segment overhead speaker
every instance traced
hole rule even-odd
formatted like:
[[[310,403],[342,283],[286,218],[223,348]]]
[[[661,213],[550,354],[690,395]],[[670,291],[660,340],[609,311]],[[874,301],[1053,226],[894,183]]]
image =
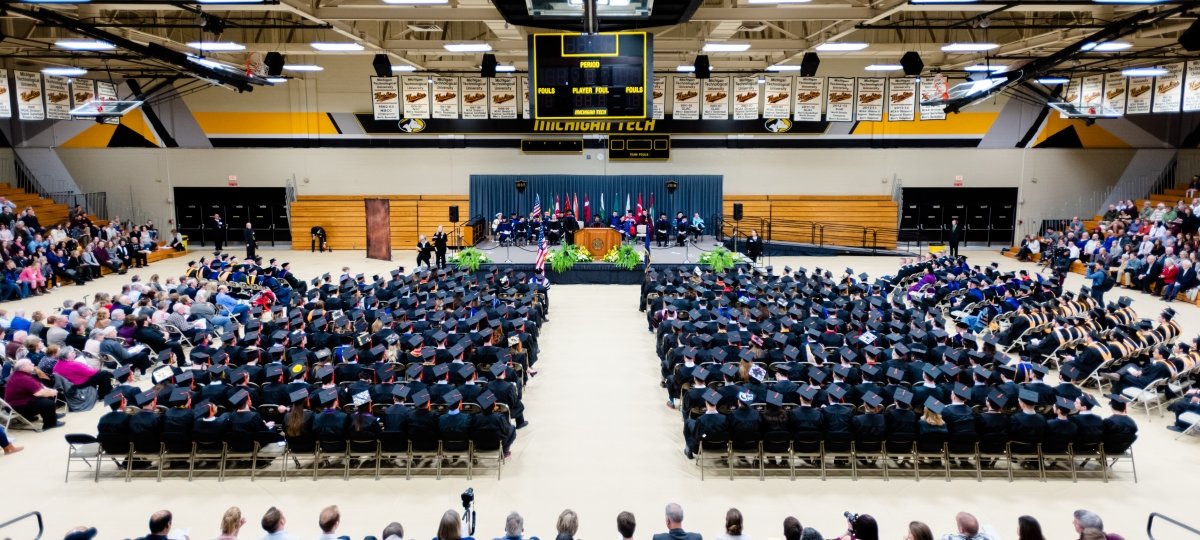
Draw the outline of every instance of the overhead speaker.
[[[265,56],[263,61],[264,65],[267,69],[267,76],[277,77],[282,75],[283,66],[285,61],[283,55],[278,52],[268,52]]]
[[[802,55],[800,74],[803,77],[812,77],[816,75],[820,62],[818,55],[814,52],[809,52]]]
[[[382,77],[389,77],[393,75],[392,70],[391,62],[387,55],[382,53],[374,55],[372,65],[377,76]]]
[[[733,203],[733,218],[736,222],[742,220],[744,216],[743,211],[743,203]]]
[[[459,206],[453,205],[448,207],[449,209],[449,214],[448,216],[450,223],[459,223]]]
[[[711,67],[708,55],[697,55],[694,64],[694,74],[697,79],[708,79],[711,75]]]
[[[901,58],[900,63],[903,69],[904,74],[910,76],[918,76],[923,70],[924,64],[918,53],[914,51],[908,51]]]
[[[1198,19],[1186,30],[1179,36],[1178,41],[1181,46],[1186,50],[1192,52],[1200,51],[1200,19]]]
[[[485,53],[482,59],[480,73],[482,77],[489,78],[495,77],[498,63],[495,54]]]

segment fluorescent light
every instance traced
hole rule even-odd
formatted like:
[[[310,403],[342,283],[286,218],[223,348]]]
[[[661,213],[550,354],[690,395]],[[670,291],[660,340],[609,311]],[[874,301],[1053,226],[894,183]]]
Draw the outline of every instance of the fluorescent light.
[[[972,72],[990,72],[997,73],[1007,71],[1007,66],[1001,65],[994,65],[976,64],[964,68],[965,71]]]
[[[315,65],[296,64],[292,65],[286,65],[286,63],[283,67],[284,70],[306,72],[313,72],[322,71],[323,67]]]
[[[816,51],[827,52],[852,51],[857,51],[862,50],[868,47],[868,43],[859,43],[845,42],[843,43],[825,43],[816,47]]]
[[[927,4],[968,4],[973,3],[978,0],[910,0],[911,3],[918,4],[926,3]]]
[[[412,72],[416,71],[416,67],[409,65],[392,65],[391,70],[393,73],[398,72]]]
[[[1086,51],[1096,51],[1100,52],[1119,51],[1128,49],[1132,47],[1132,44],[1127,42],[1113,41],[1096,44],[1097,43],[1087,43],[1082,46],[1081,50]]]
[[[1149,4],[1160,3],[1166,0],[1093,0],[1098,3],[1121,4]]]
[[[99,40],[80,39],[56,40],[55,45],[60,48],[72,50],[110,50],[116,47],[111,43]]]
[[[892,71],[904,69],[902,65],[896,64],[872,64],[863,68],[867,71]]]
[[[265,0],[198,0],[199,3],[206,4],[256,4],[261,3]]]
[[[677,72],[694,72],[696,68],[692,65],[679,65],[675,68]]]
[[[191,55],[187,55],[187,59],[192,62],[212,69],[227,70],[229,69],[229,67],[219,62],[202,57]]]
[[[1154,67],[1148,68],[1134,68],[1122,70],[1122,74],[1126,76],[1157,76],[1164,75],[1168,73],[1166,69]]]
[[[703,52],[743,52],[747,50],[752,46],[748,43],[731,43],[719,42],[717,43],[706,43],[703,47]]]
[[[766,70],[775,72],[790,71],[798,71],[802,69],[802,66],[798,65],[774,65],[766,67]]]
[[[1068,78],[1052,77],[1046,77],[1037,79],[1035,81],[1044,85],[1056,85],[1067,84],[1070,82]]]
[[[484,52],[489,52],[493,50],[489,43],[448,43],[443,46],[446,51],[463,53]]]
[[[275,84],[280,84],[288,82],[289,79],[281,77],[268,77],[265,81]]]
[[[232,42],[209,42],[202,41],[198,42],[188,42],[186,46],[205,51],[242,51],[246,49],[245,45]]]
[[[53,76],[62,76],[73,77],[85,75],[88,71],[86,69],[75,67],[46,67],[41,70],[42,74]]]
[[[764,84],[766,83],[766,79],[761,77],[757,79],[757,84]]]
[[[953,43],[941,47],[941,50],[945,52],[975,52],[986,51],[998,48],[998,45],[993,43]]]
[[[75,1],[77,0],[26,0],[26,3],[86,3],[91,0]]]
[[[447,4],[449,0],[383,0],[385,4],[402,5],[406,4],[411,5],[421,4],[425,5],[432,4]]]
[[[748,4],[780,4],[803,3],[807,3],[812,0],[748,0]]]
[[[360,44],[351,42],[336,42],[332,43],[324,42],[313,42],[309,45],[314,49],[327,52],[348,52],[363,51],[364,47]]]
[[[498,72],[515,72],[516,70],[515,66],[511,65],[498,65],[494,68]]]

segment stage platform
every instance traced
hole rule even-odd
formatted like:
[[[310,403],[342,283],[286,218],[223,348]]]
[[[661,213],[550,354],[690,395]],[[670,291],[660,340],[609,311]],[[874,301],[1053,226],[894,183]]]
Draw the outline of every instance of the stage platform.
[[[546,265],[547,274],[552,284],[614,284],[633,285],[642,283],[645,265],[639,265],[632,270],[624,270],[610,263],[600,262],[576,263],[572,269],[563,273],[555,273]],[[494,269],[506,270],[511,269],[517,272],[533,272],[536,255],[536,247],[531,245],[519,246],[499,246],[495,242],[487,241],[476,246],[495,262],[480,266],[479,273],[489,273]],[[705,241],[690,243],[686,246],[656,247],[652,244],[651,255],[652,268],[659,270],[666,268],[689,271],[696,265],[701,254],[721,245],[710,238]],[[641,250],[643,243],[631,244]]]
[[[672,246],[659,248],[652,243],[651,256],[652,264],[680,264],[695,263],[703,252],[711,250],[722,245],[711,237],[705,237],[703,241],[691,242],[685,247]],[[489,240],[478,243],[475,247],[483,252],[496,263],[532,264],[536,259],[537,248],[534,244],[508,247],[500,246],[495,242]],[[628,243],[641,251],[644,243]],[[551,251],[558,246],[550,246]]]

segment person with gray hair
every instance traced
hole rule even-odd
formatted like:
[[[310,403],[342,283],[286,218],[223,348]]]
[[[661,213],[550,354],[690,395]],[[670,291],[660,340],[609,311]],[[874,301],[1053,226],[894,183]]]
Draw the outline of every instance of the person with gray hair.
[[[1104,531],[1104,526],[1102,518],[1097,514],[1091,511],[1084,509],[1078,509],[1073,514],[1073,525],[1082,540],[1085,536],[1084,532],[1088,529],[1095,529],[1104,532],[1105,540],[1124,540],[1122,536]]]
[[[505,532],[504,536],[494,540],[522,540],[524,532],[524,521],[522,516],[516,511],[512,511],[507,515],[504,528]],[[535,540],[536,536],[531,538]]]
[[[17,413],[31,421],[41,418],[43,430],[61,426],[63,423],[58,421],[56,406],[57,391],[44,385],[36,367],[30,359],[21,359],[16,361],[13,372],[9,377],[6,384],[3,398]]]
[[[384,540],[403,540],[404,534],[404,530],[402,526],[399,522],[392,522],[383,529],[381,536]]]
[[[959,512],[956,517],[957,532],[947,534],[942,536],[942,540],[991,540],[989,536],[985,533],[980,532],[980,527],[977,518],[971,514],[966,512]]]
[[[702,535],[698,533],[686,532],[682,527],[684,515],[682,508],[678,503],[671,502],[665,507],[665,519],[668,532],[655,534],[652,540],[702,540]]]

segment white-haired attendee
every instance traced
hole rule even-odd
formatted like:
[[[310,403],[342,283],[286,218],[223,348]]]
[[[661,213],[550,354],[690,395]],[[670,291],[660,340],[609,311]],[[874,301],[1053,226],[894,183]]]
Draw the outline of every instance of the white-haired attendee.
[[[117,328],[113,326],[105,327],[103,338],[99,348],[99,353],[109,355],[122,365],[127,365],[144,375],[151,364],[148,352],[144,347],[137,350],[133,350],[126,348],[124,340],[118,336]]]
[[[35,421],[40,417],[43,429],[49,429],[61,426],[56,411],[56,403],[57,391],[44,385],[33,362],[28,359],[21,359],[16,362],[14,369],[5,386],[4,400],[20,414],[31,421]]]

